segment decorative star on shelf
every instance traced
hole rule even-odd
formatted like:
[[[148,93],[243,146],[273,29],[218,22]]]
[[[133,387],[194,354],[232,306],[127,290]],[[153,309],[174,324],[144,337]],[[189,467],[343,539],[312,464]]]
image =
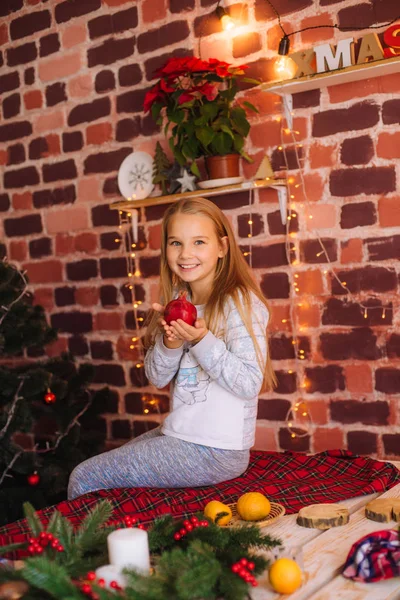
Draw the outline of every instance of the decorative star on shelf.
[[[181,183],[181,191],[182,193],[186,191],[194,191],[196,188],[195,184],[196,176],[192,175],[190,175],[186,169],[184,169],[182,177],[178,178],[177,181]]]
[[[169,184],[169,194],[173,194],[178,192],[181,188],[181,184],[178,180],[182,174],[182,168],[176,160],[171,167],[162,172],[167,176],[167,180]]]

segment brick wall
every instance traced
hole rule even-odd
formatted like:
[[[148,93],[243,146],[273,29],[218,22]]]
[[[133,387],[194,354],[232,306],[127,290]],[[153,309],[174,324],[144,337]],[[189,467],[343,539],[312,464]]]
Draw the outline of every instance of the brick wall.
[[[1,94],[0,163],[2,170],[0,252],[27,269],[36,301],[46,307],[52,324],[60,329],[59,342],[44,351],[51,356],[69,348],[81,360],[92,360],[96,367],[96,384],[109,384],[112,394],[108,413],[103,416],[111,447],[151,427],[168,409],[168,392],[151,390],[135,365],[138,355],[128,349],[134,323],[124,254],[119,243],[118,213],[109,209],[109,203],[119,199],[115,177],[122,159],[134,149],[152,153],[161,133],[141,110],[144,94],[151,84],[153,71],[171,55],[197,54],[200,42],[203,56],[250,63],[249,75],[270,79],[281,33],[266,0],[231,3],[231,14],[241,19],[243,27],[229,37],[212,15],[215,0],[2,0],[0,8],[0,90]],[[286,145],[294,215],[291,230],[298,263],[294,268],[287,265],[284,231],[280,223],[276,192],[266,189],[256,197],[253,209],[253,265],[274,312],[271,329],[271,351],[279,382],[278,389],[260,399],[256,447],[266,449],[297,449],[315,451],[338,447],[379,456],[400,456],[400,355],[399,314],[400,200],[397,181],[400,173],[400,75],[395,75],[298,94],[294,98],[294,122],[304,174],[306,197],[299,181],[297,158],[289,141]],[[398,0],[274,0],[287,32],[324,23],[366,26],[397,17]],[[248,91],[249,99],[261,109],[253,119],[248,148],[255,165],[243,165],[244,174],[252,176],[261,157],[267,152],[276,171],[282,167],[280,103],[276,96]],[[136,252],[141,275],[135,282],[136,297],[145,311],[156,294],[160,222],[165,206],[142,209],[141,243]],[[306,399],[316,426],[309,436],[292,439],[284,423],[290,402]],[[248,239],[248,194],[243,193],[215,199],[228,213],[245,250]],[[317,28],[292,37],[292,49],[343,39],[352,34]],[[354,294],[350,302],[327,266],[325,255],[319,255],[318,235],[322,238],[336,274]],[[294,361],[293,324],[305,357],[300,365]],[[148,402],[144,413],[142,397],[158,399],[159,412]],[[365,315],[357,302],[372,307]]]

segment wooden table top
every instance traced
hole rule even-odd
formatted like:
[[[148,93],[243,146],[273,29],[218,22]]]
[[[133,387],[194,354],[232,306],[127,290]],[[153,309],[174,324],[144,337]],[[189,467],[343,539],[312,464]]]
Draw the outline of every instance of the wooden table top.
[[[339,503],[348,508],[350,513],[349,524],[323,531],[301,527],[296,524],[296,515],[286,515],[269,526],[263,528],[263,532],[279,538],[286,547],[301,547],[305,576],[305,580],[300,589],[290,595],[281,595],[273,591],[268,581],[267,571],[258,579],[259,585],[251,590],[251,600],[331,600],[400,600],[400,577],[376,583],[361,583],[344,578],[340,573],[352,544],[367,534],[381,530],[398,528],[399,524],[392,521],[388,523],[379,523],[365,518],[365,505],[371,500],[378,497],[387,498],[400,498],[400,483],[382,495],[378,493],[365,496],[360,496]],[[390,461],[398,468],[400,469],[400,462]]]

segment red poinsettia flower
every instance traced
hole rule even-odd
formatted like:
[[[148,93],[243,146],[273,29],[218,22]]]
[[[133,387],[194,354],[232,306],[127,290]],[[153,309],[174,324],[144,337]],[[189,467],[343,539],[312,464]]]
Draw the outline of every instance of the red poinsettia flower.
[[[159,82],[161,90],[167,93],[171,93],[175,91],[175,88],[168,86],[168,84],[166,80],[164,79],[160,79],[160,82]]]
[[[186,72],[188,68],[188,64],[192,59],[192,57],[185,57],[179,58],[171,57],[167,62],[162,68],[156,70],[156,74],[162,77],[166,75],[169,77],[175,77],[180,75]]]
[[[157,84],[146,93],[144,100],[144,112],[148,112],[149,111],[156,100],[163,99],[163,93],[161,93],[160,85],[159,81]]]
[[[195,92],[197,92],[204,96],[210,101],[214,100],[218,93],[217,87],[208,82],[205,82],[204,84],[197,86],[193,87],[190,91]]]
[[[187,102],[191,101],[193,99],[193,95],[191,93],[185,92],[179,96],[178,103],[180,105]]]
[[[222,77],[226,77],[230,75],[228,68],[230,65],[224,61],[220,61],[216,59],[210,59],[209,62],[209,69],[215,72],[218,76]]]

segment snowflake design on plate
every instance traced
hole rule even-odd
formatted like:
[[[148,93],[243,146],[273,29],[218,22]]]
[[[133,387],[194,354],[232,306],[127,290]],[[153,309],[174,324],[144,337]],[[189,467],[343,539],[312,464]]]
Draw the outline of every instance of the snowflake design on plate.
[[[130,177],[129,182],[133,187],[136,192],[139,186],[142,191],[149,182],[149,175],[151,174],[151,170],[144,164],[139,165],[134,165],[133,170],[132,168],[129,172]]]

